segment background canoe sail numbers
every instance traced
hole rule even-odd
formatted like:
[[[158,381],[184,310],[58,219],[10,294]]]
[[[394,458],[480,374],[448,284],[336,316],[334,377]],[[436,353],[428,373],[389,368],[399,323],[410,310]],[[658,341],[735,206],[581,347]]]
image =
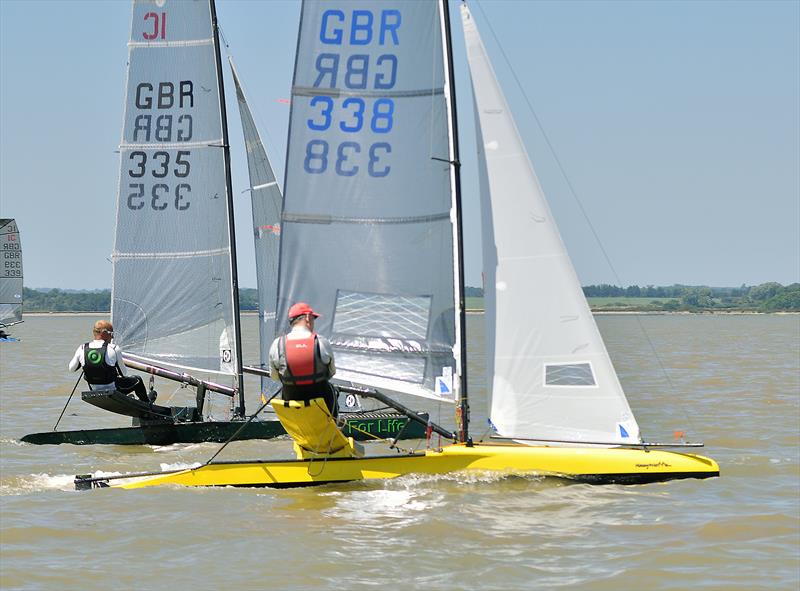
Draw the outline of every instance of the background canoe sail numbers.
[[[23,301],[23,282],[22,251],[19,231],[15,219],[0,219],[0,324],[9,324],[22,321]]]

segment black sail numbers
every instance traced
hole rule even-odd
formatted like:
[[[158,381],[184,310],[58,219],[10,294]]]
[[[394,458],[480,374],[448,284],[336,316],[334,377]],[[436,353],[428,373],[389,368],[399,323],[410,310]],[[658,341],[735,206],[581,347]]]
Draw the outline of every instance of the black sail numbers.
[[[191,150],[135,150],[127,153],[127,163],[130,191],[127,197],[127,207],[132,210],[140,210],[147,207],[155,211],[163,211],[170,208],[183,212],[190,207],[191,185],[188,180],[191,170]],[[194,84],[192,80],[182,80],[176,83],[168,81],[154,82],[141,82],[136,86],[134,107],[137,111],[133,121],[133,143],[138,144],[162,143],[167,144],[178,144],[191,141],[193,132]]]

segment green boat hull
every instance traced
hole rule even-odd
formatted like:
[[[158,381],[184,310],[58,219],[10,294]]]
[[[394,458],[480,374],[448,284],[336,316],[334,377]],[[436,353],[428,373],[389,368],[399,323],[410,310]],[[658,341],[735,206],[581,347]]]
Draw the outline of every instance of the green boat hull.
[[[38,445],[72,444],[77,445],[169,445],[177,443],[226,442],[242,427],[242,421],[205,421],[199,422],[154,423],[120,428],[44,432],[24,435],[22,442]],[[347,419],[342,431],[347,436],[362,441],[380,438],[416,439],[425,437],[425,427],[417,422],[409,422],[409,418],[393,413],[372,413]],[[264,421],[254,421],[247,425],[235,439],[239,440],[269,439],[287,434],[279,420]]]

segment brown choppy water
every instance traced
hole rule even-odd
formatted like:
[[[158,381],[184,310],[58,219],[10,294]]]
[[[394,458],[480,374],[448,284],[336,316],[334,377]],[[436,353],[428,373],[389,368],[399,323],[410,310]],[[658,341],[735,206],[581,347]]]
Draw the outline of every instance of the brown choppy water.
[[[247,489],[177,489],[72,491],[72,475],[87,472],[126,472],[203,462],[217,449],[217,444],[170,446],[32,446],[16,441],[26,433],[52,429],[77,378],[64,369],[76,346],[84,339],[93,317],[30,317],[14,331],[21,343],[0,343],[0,586],[4,589],[369,589],[374,588],[485,589],[779,589],[796,590],[800,584],[800,316],[601,316],[598,322],[646,439],[668,441],[678,429],[706,442],[704,453],[720,461],[722,478],[700,481],[690,480],[638,486],[592,486],[549,479],[463,475],[408,477],[387,481],[291,490]],[[481,353],[482,316],[468,317],[474,435],[479,436],[486,415]],[[128,422],[73,399],[60,428],[123,426]],[[288,456],[288,441],[232,443],[221,457],[229,459]],[[256,318],[245,319],[246,351],[255,351]],[[187,403],[188,395],[162,383],[160,396]],[[226,403],[216,400],[215,413],[225,415]],[[255,392],[249,407],[258,406]]]

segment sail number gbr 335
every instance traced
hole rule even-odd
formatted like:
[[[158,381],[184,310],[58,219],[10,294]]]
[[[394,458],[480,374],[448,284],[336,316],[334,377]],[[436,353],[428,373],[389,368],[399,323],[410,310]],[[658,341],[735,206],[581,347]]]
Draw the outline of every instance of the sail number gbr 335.
[[[138,211],[146,206],[161,212],[171,206],[180,211],[187,210],[190,206],[191,185],[185,181],[191,172],[190,150],[167,151],[163,150],[148,153],[142,150],[134,150],[128,154],[128,175],[131,180],[129,187],[131,191],[127,198],[127,208]],[[192,138],[192,113],[184,111],[194,108],[194,83],[190,80],[183,80],[176,83],[165,81],[156,83],[142,82],[136,85],[134,106],[139,112],[134,119],[133,142],[162,142],[167,143],[190,142]],[[163,111],[178,108],[182,113],[175,115]],[[147,176],[157,180],[149,185],[143,180]]]

